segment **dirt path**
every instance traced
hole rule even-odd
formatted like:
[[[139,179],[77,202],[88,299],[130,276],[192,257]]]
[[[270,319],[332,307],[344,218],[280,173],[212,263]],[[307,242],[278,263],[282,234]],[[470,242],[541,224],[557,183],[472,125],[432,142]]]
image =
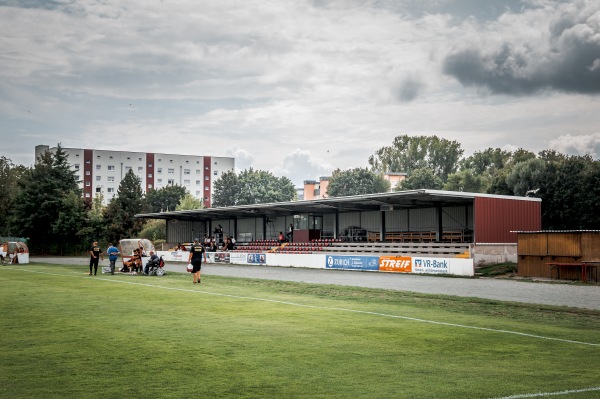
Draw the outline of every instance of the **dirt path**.
[[[600,285],[587,285],[568,283],[544,282],[528,282],[515,280],[484,278],[450,278],[420,275],[315,269],[259,266],[208,264],[203,266],[203,274],[208,276],[213,275],[274,280],[375,288],[431,294],[439,294],[466,297],[473,297],[497,300],[560,306],[566,306],[600,310]],[[38,262],[81,265],[87,269],[88,258],[64,258],[32,258],[32,262]],[[186,264],[172,262],[165,266],[166,271],[185,272]],[[109,262],[105,259],[100,266],[107,266]]]

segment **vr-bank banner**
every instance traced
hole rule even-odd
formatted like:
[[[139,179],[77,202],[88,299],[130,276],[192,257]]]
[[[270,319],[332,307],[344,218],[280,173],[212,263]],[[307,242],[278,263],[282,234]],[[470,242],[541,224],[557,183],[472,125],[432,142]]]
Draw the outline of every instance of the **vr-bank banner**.
[[[342,256],[326,255],[326,268],[331,269],[360,270],[379,271],[379,256]]]

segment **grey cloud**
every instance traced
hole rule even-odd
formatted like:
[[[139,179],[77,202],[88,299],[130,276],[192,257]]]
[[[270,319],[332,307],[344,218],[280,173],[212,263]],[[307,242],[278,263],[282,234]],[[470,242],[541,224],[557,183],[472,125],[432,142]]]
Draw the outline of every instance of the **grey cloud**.
[[[419,80],[414,78],[405,78],[396,88],[395,92],[395,96],[399,101],[404,102],[409,102],[413,100],[418,96],[420,92],[423,87],[423,83]]]
[[[600,7],[587,7],[577,15],[567,13],[563,16],[561,9],[557,10],[554,18],[549,21],[545,40],[542,45],[528,41],[517,42],[517,38],[489,48],[472,48],[458,50],[446,56],[443,62],[443,69],[445,73],[454,77],[465,86],[484,88],[495,94],[527,95],[544,90],[550,90],[575,93],[590,94],[600,93],[600,27],[598,21]]]

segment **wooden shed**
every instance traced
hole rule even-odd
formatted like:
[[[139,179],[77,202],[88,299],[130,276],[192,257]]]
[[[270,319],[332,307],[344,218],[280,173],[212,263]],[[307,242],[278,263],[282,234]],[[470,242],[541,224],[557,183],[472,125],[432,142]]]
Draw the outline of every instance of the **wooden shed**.
[[[600,231],[594,230],[579,231],[535,231],[531,232],[523,231],[517,232],[518,242],[517,252],[518,256],[518,275],[525,277],[545,277],[572,280],[581,280],[584,275],[588,281],[598,281],[600,262]]]

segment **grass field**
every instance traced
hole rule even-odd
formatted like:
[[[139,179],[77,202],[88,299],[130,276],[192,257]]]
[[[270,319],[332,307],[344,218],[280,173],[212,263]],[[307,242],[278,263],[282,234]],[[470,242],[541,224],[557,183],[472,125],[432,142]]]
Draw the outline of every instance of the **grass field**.
[[[193,285],[189,274],[170,273],[162,277],[118,275],[87,276],[87,267],[34,264],[0,267],[0,398],[502,398],[551,397],[585,399],[600,398],[600,312],[594,311],[347,287],[205,276],[202,285]]]

